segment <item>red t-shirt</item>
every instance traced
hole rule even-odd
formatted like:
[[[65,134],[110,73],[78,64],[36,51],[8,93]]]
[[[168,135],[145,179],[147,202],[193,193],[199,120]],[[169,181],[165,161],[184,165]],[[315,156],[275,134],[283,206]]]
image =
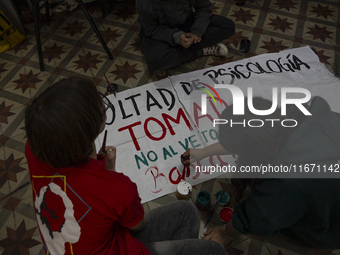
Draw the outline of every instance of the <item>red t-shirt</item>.
[[[56,169],[38,160],[32,153],[27,143],[25,152],[29,168],[33,192],[34,205],[39,228],[42,237],[49,254],[71,254],[75,255],[92,254],[100,254],[141,255],[150,254],[146,247],[130,233],[128,229],[137,225],[144,218],[144,210],[135,184],[124,174],[110,171],[105,168],[105,160],[101,157],[96,160],[91,158],[89,163],[76,167]]]

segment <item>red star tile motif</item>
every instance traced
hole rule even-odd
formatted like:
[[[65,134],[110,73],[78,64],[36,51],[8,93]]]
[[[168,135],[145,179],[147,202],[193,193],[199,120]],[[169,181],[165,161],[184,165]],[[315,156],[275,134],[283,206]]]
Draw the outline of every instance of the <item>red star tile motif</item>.
[[[35,246],[40,244],[40,242],[32,238],[35,231],[37,227],[32,228],[27,230],[26,227],[24,220],[23,220],[17,229],[13,229],[8,227],[6,228],[7,232],[7,237],[4,239],[0,240],[0,246],[4,248],[3,255],[11,255],[13,254],[28,255],[30,254],[29,249]]]
[[[324,50],[317,51],[316,49],[312,48],[312,49],[319,58],[321,60],[319,61],[325,64],[331,65],[332,64],[328,62],[328,59],[332,58],[331,57],[324,55]]]
[[[111,29],[109,26],[106,30],[101,30],[100,32],[105,42],[107,43],[111,41],[115,42],[119,41],[116,39],[121,36],[122,36],[122,35],[118,33],[118,29],[112,30]],[[100,42],[98,38],[97,43],[99,43]]]
[[[94,77],[96,78],[92,78],[93,83],[97,86],[104,80],[102,79],[101,79]],[[108,85],[107,81],[105,81],[105,85]]]
[[[122,79],[125,84],[126,82],[129,78],[136,79],[136,78],[135,74],[138,73],[142,72],[136,69],[137,64],[130,65],[127,60],[123,65],[120,65],[116,64],[116,70],[109,73],[115,74],[116,75],[115,80]]]
[[[310,31],[306,33],[309,34],[313,35],[313,40],[319,39],[324,42],[325,42],[326,38],[332,39],[331,35],[330,37],[331,32],[327,30],[326,26],[322,27],[319,27],[316,23],[314,27],[308,27],[308,28]]]
[[[30,42],[30,39],[32,39],[27,37],[25,40],[15,46],[14,46],[13,50],[14,49],[15,54],[19,52],[21,50],[27,51],[28,49],[27,47],[30,45],[34,44]]]
[[[246,56],[244,57],[248,58],[252,57],[257,55],[257,54],[251,51],[250,51],[244,55]]]
[[[123,20],[124,21],[125,21],[130,18],[134,18],[134,17],[137,13],[134,5],[129,4],[125,4],[123,5],[119,5],[115,14],[118,18]]]
[[[32,104],[33,98],[30,98],[26,104],[28,106]],[[24,130],[25,130],[25,129],[24,128]]]
[[[154,76],[158,77],[157,78],[157,80],[160,80],[168,77],[172,75],[167,71],[166,70],[163,74],[163,71],[158,71],[156,72],[160,72]]]
[[[227,41],[229,44],[233,44],[236,47],[238,47],[239,43],[244,39],[248,39],[248,38],[242,35],[243,31],[238,31],[240,32],[235,32],[232,36],[227,39]]]
[[[4,63],[0,63],[0,78],[4,78],[2,77],[2,73],[7,71],[9,70],[4,67],[8,64],[5,62]]]
[[[17,198],[12,196],[6,201],[6,205],[5,203],[4,208],[5,208],[10,211],[13,211],[13,213],[19,204],[20,202],[21,201]]]
[[[238,11],[234,11],[234,14],[230,15],[236,18],[235,22],[241,21],[245,24],[249,21],[254,21],[253,19],[256,15],[251,14],[251,11],[249,10],[246,11],[242,8],[241,7]]]
[[[279,8],[280,9],[287,9],[285,10],[290,11],[290,9],[296,9],[296,7],[297,3],[295,3],[291,0],[277,0],[277,3],[275,3]]]
[[[121,50],[117,50],[115,47],[111,52],[114,57],[116,57],[120,55],[122,51]]]
[[[7,140],[10,138],[4,135],[0,135],[0,148],[5,145],[7,141]],[[1,106],[0,104],[0,108],[1,110]]]
[[[263,28],[258,27],[254,27],[253,30],[254,33],[262,34],[263,32]]]
[[[99,55],[100,54],[94,54],[93,56],[91,52],[89,52],[85,55],[78,55],[79,59],[79,60],[72,62],[75,63],[78,65],[76,69],[83,69],[85,73],[88,69],[91,68],[97,69],[97,64],[102,62],[101,60],[97,59]]]
[[[134,47],[133,53],[134,52],[140,52],[142,51],[140,39],[139,38],[135,38],[134,41],[134,43],[130,44],[130,45]]]
[[[218,13],[219,7],[217,7],[215,1],[213,4],[212,12],[216,14]]]
[[[209,66],[215,66],[220,65],[226,63],[232,62],[234,57],[232,56],[230,56],[225,58],[221,57],[212,57],[213,61],[214,62],[209,63]]]
[[[318,3],[316,7],[315,5],[310,8],[312,8],[311,12],[316,14],[317,17],[322,17],[326,19],[330,16],[334,17],[333,13],[336,11],[329,9],[329,6],[323,6],[319,4]]]
[[[36,89],[36,83],[38,83],[42,81],[37,77],[41,74],[39,73],[33,74],[33,72],[32,70],[25,74],[19,74],[20,78],[20,79],[13,81],[13,82],[17,83],[17,87],[16,85],[15,89],[21,89],[23,93],[29,88]]]
[[[21,59],[18,63],[18,64],[22,65],[26,65],[26,64],[29,60],[29,59],[24,57],[24,58]]]
[[[10,112],[10,110],[13,105],[7,106],[6,105],[4,100],[0,105],[0,123],[3,123],[8,124],[8,117],[10,117],[11,116],[16,114],[12,112]]]
[[[12,152],[12,154],[5,160],[1,160],[0,158],[0,189],[7,181],[11,180],[9,181],[17,182],[17,178],[16,174],[20,172],[25,171],[26,169],[20,166],[21,160],[22,162],[23,157],[21,158],[15,159]]]
[[[55,42],[51,47],[45,46],[45,51],[43,53],[43,57],[48,59],[48,62],[51,62],[54,58],[57,59],[61,59],[61,56],[59,55],[66,53],[63,49],[64,46],[57,46],[57,45]]]
[[[264,45],[265,46],[261,46],[261,48],[266,49],[268,53],[278,52],[282,50],[289,48],[285,46],[282,43],[282,41],[278,41],[276,42],[272,37],[270,41],[263,41]]]
[[[294,24],[287,21],[289,20],[286,18],[281,19],[278,15],[276,18],[277,19],[270,19],[271,21],[272,22],[268,24],[271,25],[274,27],[274,30],[278,30],[278,29],[282,31],[283,32],[287,31],[285,30],[287,29],[294,30],[290,27]]]
[[[77,34],[81,34],[84,29],[86,29],[87,28],[83,26],[84,22],[80,22],[79,24],[78,20],[76,20],[72,23],[67,23],[67,24],[63,29],[65,30],[64,34],[68,34],[68,32],[71,36],[72,37]]]
[[[92,15],[96,12],[101,12],[100,5],[99,7],[98,3],[92,2],[90,2],[86,4],[88,10],[91,15]]]
[[[60,75],[61,75],[61,74],[63,70],[63,68],[58,67],[57,66],[53,72],[53,74]]]

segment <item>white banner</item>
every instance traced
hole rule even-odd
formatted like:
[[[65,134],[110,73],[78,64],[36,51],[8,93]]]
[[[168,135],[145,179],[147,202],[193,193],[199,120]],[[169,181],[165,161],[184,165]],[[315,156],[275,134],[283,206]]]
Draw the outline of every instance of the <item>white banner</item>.
[[[182,180],[186,180],[193,185],[211,178],[216,178],[218,174],[196,172],[194,167],[208,165],[231,166],[235,165],[235,158],[231,156],[214,156],[193,164],[189,167],[184,168],[180,160],[180,155],[189,148],[201,148],[217,142],[217,131],[213,126],[213,120],[219,117],[222,110],[232,103],[232,93],[226,88],[216,88],[216,84],[230,84],[239,87],[246,97],[250,92],[248,88],[252,88],[253,96],[259,96],[271,100],[274,93],[280,95],[282,87],[297,87],[309,89],[312,96],[322,96],[330,105],[333,111],[340,112],[340,80],[333,75],[323,64],[319,62],[318,58],[308,46],[276,53],[267,54],[188,73],[170,77],[156,82],[118,93],[116,98],[112,95],[108,96],[115,110],[107,110],[108,121],[114,121],[105,127],[108,132],[107,145],[117,146],[117,157],[116,170],[128,176],[136,183],[143,203],[175,191],[178,183]],[[97,150],[102,146],[103,132],[96,141]],[[288,96],[300,98],[301,94],[297,93]],[[206,113],[202,114],[206,104]],[[276,86],[277,91],[273,90]]]

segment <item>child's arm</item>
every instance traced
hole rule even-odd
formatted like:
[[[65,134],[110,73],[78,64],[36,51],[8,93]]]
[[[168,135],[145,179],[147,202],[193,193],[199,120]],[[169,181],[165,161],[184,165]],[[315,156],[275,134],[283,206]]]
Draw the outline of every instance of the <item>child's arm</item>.
[[[105,146],[104,152],[102,148],[99,150],[98,154],[104,157],[106,161],[106,168],[109,170],[115,171],[116,155],[116,147],[112,146]],[[95,158],[97,157],[92,156]]]
[[[226,155],[233,154],[227,150],[219,143],[216,143],[201,149],[189,149],[184,153],[181,156],[181,160],[184,165],[188,165],[192,162],[195,162],[207,157],[215,155]]]
[[[208,0],[196,0],[194,4],[195,14],[195,21],[191,28],[190,32],[196,35],[201,38],[206,32],[209,25],[210,19],[213,13],[212,12],[213,7],[212,3]]]
[[[112,146],[107,146],[106,145],[105,150],[106,168],[109,170],[115,171],[116,157],[116,147]]]

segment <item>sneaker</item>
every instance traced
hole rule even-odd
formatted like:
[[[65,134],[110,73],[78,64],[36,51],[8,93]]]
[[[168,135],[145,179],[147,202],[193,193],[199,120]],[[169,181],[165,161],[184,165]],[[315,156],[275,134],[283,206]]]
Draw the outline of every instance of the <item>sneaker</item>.
[[[206,56],[210,55],[219,56],[227,56],[228,52],[228,48],[222,43],[219,43],[215,45],[210,47],[203,48],[203,55]]]

